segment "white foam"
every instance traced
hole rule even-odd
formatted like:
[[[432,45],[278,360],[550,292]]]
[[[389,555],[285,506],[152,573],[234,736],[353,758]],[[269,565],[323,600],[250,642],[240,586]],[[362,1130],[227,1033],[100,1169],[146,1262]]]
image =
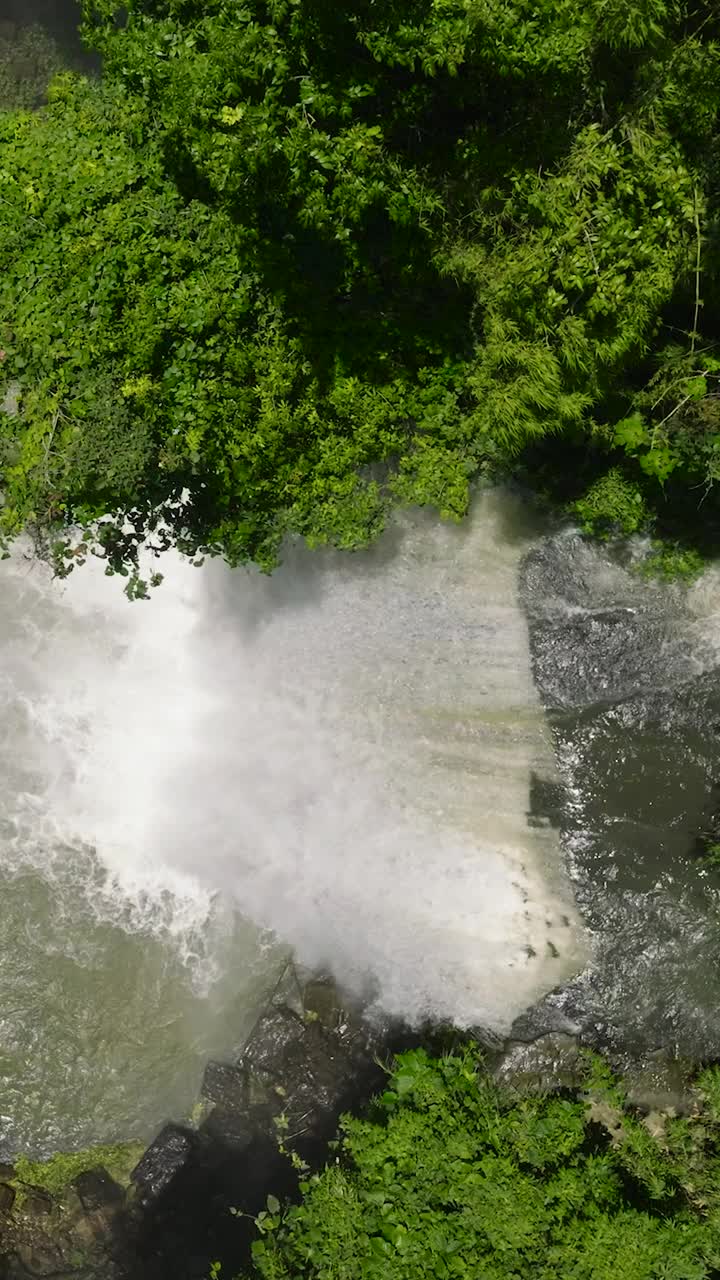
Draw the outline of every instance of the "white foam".
[[[552,753],[530,672],[526,627],[517,597],[517,568],[529,536],[519,504],[497,491],[478,499],[472,519],[458,530],[418,516],[369,553],[353,557],[294,551],[273,578],[212,563],[198,570],[169,555],[161,565],[167,579],[149,602],[127,603],[120,584],[89,563],[62,585],[19,556],[1,568],[3,610],[0,637],[9,776],[0,812],[13,827],[15,856],[53,859],[70,846],[94,848],[108,879],[97,893],[107,911],[115,900],[132,903],[145,928],[156,913],[165,930],[198,934],[216,902],[236,900],[248,917],[290,942],[307,963],[329,963],[346,982],[372,981],[382,1006],[410,1017],[437,1016],[503,1028],[535,997],[576,969],[584,956],[582,936],[562,873],[555,832],[527,826],[530,773],[552,774]]]

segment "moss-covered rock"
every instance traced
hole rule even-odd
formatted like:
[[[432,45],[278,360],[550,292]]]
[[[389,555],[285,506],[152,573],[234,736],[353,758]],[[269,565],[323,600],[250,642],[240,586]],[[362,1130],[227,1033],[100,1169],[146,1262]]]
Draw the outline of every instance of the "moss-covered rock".
[[[60,1199],[79,1176],[97,1168],[104,1168],[112,1179],[122,1187],[129,1186],[131,1172],[141,1157],[145,1148],[142,1142],[133,1141],[124,1143],[91,1147],[78,1152],[55,1154],[45,1161],[34,1161],[25,1156],[18,1157],[14,1163],[14,1177],[9,1180],[17,1193],[16,1207],[21,1207],[28,1188],[42,1188],[55,1200]]]

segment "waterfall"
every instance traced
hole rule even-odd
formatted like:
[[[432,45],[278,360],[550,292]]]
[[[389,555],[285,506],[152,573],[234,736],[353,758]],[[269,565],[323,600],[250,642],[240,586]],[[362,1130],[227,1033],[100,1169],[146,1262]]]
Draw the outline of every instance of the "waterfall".
[[[18,1047],[0,1063],[7,1087],[42,1044],[37,1087],[60,1127],[72,1088],[61,1084],[77,1051],[78,1009],[87,1023],[84,1049],[105,1128],[128,1126],[130,1098],[118,1089],[118,1061],[134,1056],[133,1081],[153,1076],[148,1106],[156,1105],[169,1072],[177,1097],[191,1093],[202,1052],[238,1038],[284,946],[308,963],[325,965],[391,1013],[506,1029],[528,1003],[578,970],[586,954],[553,825],[530,810],[530,782],[554,777],[551,742],[531,676],[527,626],[519,599],[519,566],[534,533],[521,503],[501,490],[479,494],[467,524],[451,528],[420,512],[397,523],[374,548],[351,556],[292,547],[272,578],[210,562],[199,570],[168,554],[161,566],[167,578],[149,601],[128,603],[120,584],[92,562],[59,583],[21,547],[0,568],[0,848],[5,890],[0,896],[0,946],[12,948],[0,1001],[3,1040]],[[54,992],[35,1019],[26,1010],[49,983]],[[23,1140],[38,1138],[30,1105],[24,1107]],[[118,1007],[125,1009],[123,1037],[117,1029]]]

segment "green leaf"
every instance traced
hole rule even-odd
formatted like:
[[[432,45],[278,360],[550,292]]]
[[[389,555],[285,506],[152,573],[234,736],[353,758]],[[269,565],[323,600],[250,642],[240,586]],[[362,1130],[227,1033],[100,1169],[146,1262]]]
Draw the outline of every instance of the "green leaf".
[[[622,447],[629,453],[633,453],[647,443],[648,437],[647,429],[641,414],[636,412],[616,424],[613,435],[613,442]]]
[[[707,382],[705,377],[701,376],[697,376],[687,381],[685,385],[685,391],[688,396],[693,399],[702,399],[707,393]]]
[[[650,450],[639,459],[641,467],[647,474],[655,477],[662,483],[678,465],[679,460],[668,447],[659,447]]]

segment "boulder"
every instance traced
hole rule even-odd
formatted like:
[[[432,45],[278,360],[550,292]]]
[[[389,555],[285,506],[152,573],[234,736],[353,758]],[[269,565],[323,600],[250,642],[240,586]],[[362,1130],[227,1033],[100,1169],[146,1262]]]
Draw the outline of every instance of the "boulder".
[[[627,1093],[627,1099],[630,1104],[646,1114],[657,1112],[672,1112],[679,1115],[691,1113],[698,1104],[698,1099],[691,1086],[693,1066],[689,1061],[674,1057],[661,1050],[646,1055],[640,1062],[631,1065],[623,1071],[623,1083]]]
[[[338,1115],[357,1096],[365,1097],[382,1083],[382,1073],[374,1060],[375,1053],[387,1041],[388,1028],[371,1028],[358,1009],[354,1009],[343,1000],[334,982],[323,975],[309,975],[301,980],[303,1017],[285,1004],[273,1003],[259,1019],[247,1043],[240,1063],[247,1073],[249,1085],[249,1116],[256,1131],[268,1130],[266,1117],[283,1117],[281,1132],[283,1146],[304,1149],[307,1154],[334,1129]]]
[[[259,1129],[267,1132],[270,1128],[270,1116],[262,1123],[248,1111],[237,1111],[219,1106],[215,1106],[203,1122],[200,1131],[204,1138],[217,1141],[226,1146],[241,1150],[249,1146]]]
[[[47,1240],[36,1243],[23,1241],[18,1244],[16,1252],[17,1261],[20,1265],[15,1267],[15,1274],[42,1277],[62,1275],[64,1261],[62,1251]]]
[[[522,1092],[535,1093],[555,1092],[565,1089],[576,1090],[582,1083],[583,1076],[579,1045],[574,1036],[562,1033],[549,1033],[529,1043],[511,1041],[492,1071],[492,1076],[498,1083],[511,1086]]]
[[[317,1019],[327,1030],[335,1030],[341,1025],[344,1013],[341,1000],[335,983],[331,978],[320,976],[305,983],[302,994],[305,1017]]]
[[[124,1191],[103,1167],[98,1168],[81,1173],[75,1180],[73,1184],[83,1208],[86,1212],[118,1206],[124,1201]]]
[[[190,1159],[196,1146],[197,1138],[193,1132],[180,1125],[167,1123],[148,1148],[131,1174],[131,1180],[138,1190],[140,1200],[145,1203],[158,1197],[170,1184]]]
[[[247,1107],[249,1099],[247,1072],[244,1068],[236,1064],[226,1064],[210,1060],[205,1068],[200,1092],[202,1097],[227,1110],[236,1111],[243,1110]]]
[[[303,998],[303,980],[295,963],[289,962],[286,967],[275,989],[270,1002],[271,1006],[278,1009],[284,1009],[301,1018],[304,1018],[305,1008]]]
[[[48,1215],[52,1212],[54,1205],[51,1195],[42,1187],[31,1186],[24,1189],[22,1204],[22,1211],[26,1216],[39,1217]]]

